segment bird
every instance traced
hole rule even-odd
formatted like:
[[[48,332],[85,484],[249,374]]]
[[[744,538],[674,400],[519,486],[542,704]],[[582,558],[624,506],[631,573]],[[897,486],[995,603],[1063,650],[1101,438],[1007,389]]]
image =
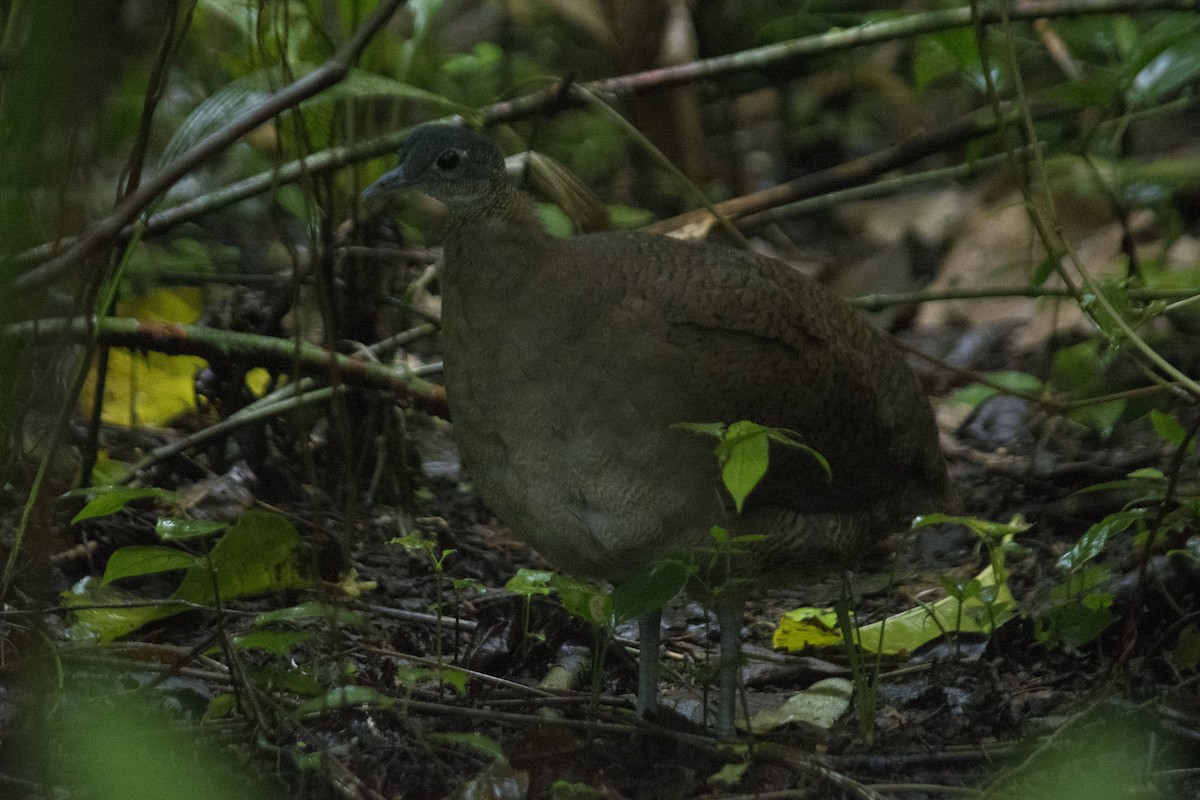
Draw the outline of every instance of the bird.
[[[739,587],[802,581],[851,566],[883,536],[908,524],[914,516],[947,507],[954,499],[931,405],[918,379],[890,339],[825,286],[779,260],[721,244],[677,239],[639,231],[605,231],[559,238],[543,229],[531,198],[509,181],[501,151],[488,137],[463,127],[429,123],[413,129],[399,151],[398,164],[363,191],[363,202],[413,189],[445,204],[441,326],[445,385],[454,435],[472,483],[494,514],[559,570],[619,585],[649,565],[681,553],[711,553],[714,524],[745,540],[730,568]],[[767,474],[738,512],[721,484],[713,440],[688,429],[686,423],[733,423],[744,420],[787,431],[824,457],[828,471],[806,450],[772,446]],[[740,638],[747,589],[716,594],[721,656],[714,735],[733,738]],[[661,609],[640,616],[638,711],[645,717],[656,713]]]

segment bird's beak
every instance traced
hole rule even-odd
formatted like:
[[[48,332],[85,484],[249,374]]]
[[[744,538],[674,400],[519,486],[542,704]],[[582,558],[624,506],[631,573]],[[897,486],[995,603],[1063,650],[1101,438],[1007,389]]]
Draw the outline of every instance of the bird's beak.
[[[365,203],[379,197],[386,196],[407,187],[409,183],[403,169],[403,165],[400,165],[382,175],[362,192],[359,199]]]

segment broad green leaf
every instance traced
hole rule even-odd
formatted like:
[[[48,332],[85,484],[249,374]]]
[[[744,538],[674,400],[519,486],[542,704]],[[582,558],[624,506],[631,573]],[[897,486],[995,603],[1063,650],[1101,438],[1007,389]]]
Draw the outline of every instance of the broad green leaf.
[[[1072,548],[1058,559],[1057,564],[1060,568],[1067,570],[1075,570],[1102,552],[1109,539],[1139,524],[1145,517],[1146,509],[1132,509],[1111,514],[1089,527]]]
[[[538,218],[547,232],[556,237],[563,238],[571,236],[574,232],[571,220],[559,206],[551,203],[536,203],[535,211]]]
[[[972,86],[977,87],[982,83],[981,63],[975,36],[970,29],[962,28],[923,35],[917,38],[913,63],[913,77],[916,88],[921,91],[938,79],[948,75],[960,75],[966,78]]]
[[[1163,439],[1176,447],[1180,447],[1187,438],[1187,432],[1175,418],[1156,409],[1150,412],[1151,423],[1156,433]],[[1188,452],[1192,454],[1195,450],[1196,444],[1193,440],[1188,443]]]
[[[657,219],[651,211],[640,208],[621,205],[608,205],[608,211],[612,228],[617,229],[635,229],[649,224]]]
[[[195,566],[202,560],[189,553],[177,549],[151,545],[134,545],[121,548],[112,553],[106,565],[101,585],[105,585],[115,580],[190,568]]]
[[[215,601],[213,579],[222,598],[227,599],[286,589],[300,588],[314,584],[302,557],[303,546],[299,535],[292,523],[278,514],[249,510],[221,538],[211,550],[208,563],[188,572],[173,597],[206,604]]]
[[[1175,668],[1182,671],[1193,672],[1200,666],[1200,631],[1194,623],[1185,626],[1180,632],[1175,644],[1170,653],[1170,661]]]
[[[780,620],[773,635],[772,646],[793,651],[801,651],[807,648],[835,647],[843,644],[843,637],[838,627],[836,612],[830,608],[802,607],[786,612]]]
[[[56,786],[55,797],[134,800],[261,800],[278,796],[276,782],[269,776],[256,777],[241,758],[230,758],[228,743],[218,736],[210,736],[172,706],[180,703],[129,691],[129,684],[117,681],[118,669],[104,669],[100,664],[75,662],[59,675],[59,701],[52,708],[45,706],[35,742],[44,753],[69,753],[71,758],[52,758],[39,754],[38,777]],[[8,798],[29,797],[30,792],[8,789],[3,792]]]
[[[303,715],[338,708],[369,707],[390,708],[396,704],[397,700],[373,688],[358,686],[347,686],[335,688],[329,691],[324,695],[304,702],[296,709],[296,714]]]
[[[947,632],[979,632],[989,634],[1015,616],[1015,602],[1005,581],[998,581],[994,566],[990,565],[974,577],[980,587],[979,593],[961,599],[949,595],[929,605],[920,606],[858,629],[858,640],[861,648],[869,652],[897,653],[904,654],[912,652],[925,643]]]
[[[286,655],[290,653],[299,645],[311,639],[314,635],[312,631],[280,631],[258,630],[234,638],[234,643],[244,649],[258,649],[278,655]]]
[[[1111,625],[1113,618],[1111,603],[1097,608],[1090,608],[1081,604],[1063,604],[1047,610],[1035,618],[1035,635],[1041,643],[1057,642],[1071,652],[1094,640]]]
[[[828,730],[849,708],[853,692],[853,683],[846,678],[834,677],[818,681],[802,691],[792,693],[781,707],[757,712],[751,718],[749,728],[756,733],[764,733],[786,725],[799,723]]]
[[[553,572],[546,570],[537,570],[526,568],[520,568],[516,574],[505,583],[505,590],[522,596],[529,597],[536,595],[549,595],[552,590]]]
[[[254,625],[259,626],[280,623],[305,624],[314,623],[325,625],[332,623],[341,628],[370,628],[370,621],[360,613],[335,604],[312,601],[289,607],[265,612],[255,616]]]
[[[125,635],[150,622],[188,610],[196,604],[211,605],[216,598],[213,584],[223,600],[271,591],[309,587],[316,583],[303,556],[302,541],[292,524],[278,515],[265,512],[251,511],[225,533],[213,548],[207,561],[198,560],[186,571],[179,587],[168,599],[186,603],[145,606],[146,600],[124,592],[116,591],[116,587],[83,581],[63,596],[64,604],[73,606],[125,604],[124,608],[77,608],[73,634],[109,640]]]
[[[114,584],[102,585],[100,579],[89,576],[76,584],[68,591],[60,594],[62,605],[73,608],[73,621],[68,630],[68,637],[73,640],[86,640],[97,639],[108,641],[129,633],[151,622],[169,617],[191,609],[188,605],[180,603],[161,604],[136,596]]]
[[[466,690],[466,673],[459,669],[448,667],[441,668],[418,666],[400,666],[396,668],[395,683],[408,690],[432,684],[448,686],[463,695]]]
[[[967,405],[973,408],[994,396],[1001,393],[1001,389],[1026,394],[1040,394],[1045,388],[1044,382],[1035,376],[1019,371],[998,371],[985,374],[990,382],[1000,387],[975,383],[963,388],[953,395],[953,401]]]
[[[351,71],[347,78],[301,105],[355,98],[380,97],[389,97],[422,102],[441,112],[468,115],[473,114],[473,109],[436,93],[428,91],[383,75],[356,69]]]
[[[279,660],[270,660],[249,670],[251,680],[263,692],[285,692],[308,698],[319,697],[328,691],[330,683],[328,674],[319,677],[306,668],[298,668],[293,664],[286,664]]]
[[[1111,342],[1118,342],[1126,336],[1117,323],[1118,318],[1127,318],[1131,303],[1129,296],[1127,281],[1121,280],[1107,279],[1093,285],[1098,292],[1084,292],[1081,296],[1079,306]],[[1100,302],[1102,296],[1107,304]]]
[[[1112,570],[1108,567],[1101,564],[1087,563],[1072,572],[1060,583],[1052,587],[1047,594],[1048,598],[1053,601],[1067,601],[1076,602],[1086,595],[1094,592],[1112,577]]]
[[[1048,257],[1042,259],[1035,267],[1030,280],[1031,286],[1038,287],[1042,286],[1054,271],[1055,261]]]
[[[76,496],[80,494],[93,494],[94,496],[72,520],[72,524],[88,519],[112,514],[122,509],[130,502],[146,498],[155,498],[169,501],[177,498],[176,493],[163,489],[150,487],[146,488],[135,488],[120,486],[107,486],[70,492],[67,496]]]
[[[738,785],[751,765],[749,759],[743,761],[728,763],[712,775],[706,781],[708,785],[720,788],[734,787]],[[594,796],[599,800],[600,795],[592,795],[584,794],[580,796],[580,800],[589,800]],[[573,794],[564,796],[573,800],[575,796]]]
[[[1124,416],[1128,406],[1128,401],[1122,398],[1088,405],[1073,409],[1068,416],[1075,421],[1085,424],[1094,429],[1102,439],[1107,440],[1113,433],[1117,424]]]
[[[603,629],[610,629],[613,615],[613,599],[609,593],[587,582],[561,574],[555,574],[551,580],[551,585],[558,594],[563,606],[569,613],[593,626]]]
[[[1166,484],[1166,476],[1161,470],[1151,467],[1143,467],[1128,473],[1125,479],[1114,480],[1091,485],[1077,491],[1076,494],[1080,494],[1097,491],[1105,491],[1111,489],[1123,489],[1155,492],[1155,497],[1160,497]]]
[[[1069,393],[1072,397],[1080,399],[1095,395],[1102,390],[1103,380],[1112,352],[1100,341],[1090,340],[1058,350],[1055,354],[1052,369],[1055,384]]]
[[[131,467],[130,463],[117,460],[110,457],[107,451],[99,451],[97,456],[95,465],[92,470],[91,481],[91,486],[108,486],[120,483],[124,476],[130,473]]]
[[[677,559],[666,559],[651,564],[614,588],[612,596],[612,611],[614,623],[618,624],[661,608],[683,590],[691,573],[691,569],[685,561]]]
[[[199,104],[175,132],[164,148],[160,161],[161,165],[169,164],[209,135],[237,117],[262,104],[275,91],[287,83],[279,67],[273,66],[239,77],[223,86]],[[300,104],[300,109],[309,110],[351,98],[388,97],[419,101],[448,113],[469,113],[471,109],[442,96],[382,75],[354,69],[343,81]],[[295,63],[291,66],[296,76],[301,76],[315,69],[313,64]]]
[[[155,527],[156,534],[161,541],[179,541],[210,536],[228,528],[230,523],[207,520],[199,520],[163,517],[158,520]]]
[[[1168,99],[1180,89],[1193,83],[1200,74],[1200,37],[1195,35],[1196,29],[1193,20],[1190,33],[1181,28],[1179,42],[1160,51],[1134,75],[1129,91],[1131,106],[1156,104]]]
[[[1023,532],[1031,528],[1031,523],[1026,522],[1022,516],[1016,515],[1009,522],[1005,523],[986,520],[977,517],[962,515],[953,515],[941,513],[933,513],[919,516],[914,519],[911,526],[913,530],[932,525],[943,524],[959,524],[968,528],[974,533],[984,539],[999,541]]]
[[[723,442],[727,447],[727,455],[722,468],[722,480],[734,501],[737,512],[741,514],[745,500],[765,475],[768,469],[769,441],[764,429],[752,423],[738,422],[730,426]]]

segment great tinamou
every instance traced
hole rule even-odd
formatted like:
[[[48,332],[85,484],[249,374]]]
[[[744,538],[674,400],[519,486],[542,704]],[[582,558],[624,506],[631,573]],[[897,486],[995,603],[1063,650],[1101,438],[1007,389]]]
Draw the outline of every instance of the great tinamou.
[[[363,198],[412,187],[447,205],[442,293],[442,325],[445,379],[453,426],[465,466],[490,509],[553,564],[569,572],[619,583],[654,561],[684,551],[711,550],[713,524],[755,539],[735,561],[735,577],[764,583],[801,580],[850,565],[880,536],[945,503],[951,494],[931,407],[916,378],[888,339],[826,288],[779,261],[736,249],[636,232],[604,232],[559,239],[543,230],[529,199],[508,181],[501,152],[488,138],[461,128],[431,124],[414,129],[400,153],[400,164],[368,188]],[[828,460],[831,476],[805,451],[772,447],[769,471],[737,515],[721,487],[713,440],[676,425],[744,420],[794,431]],[[732,735],[744,590],[722,592],[717,606],[722,655],[716,734]],[[659,613],[640,618],[639,712],[656,709]]]

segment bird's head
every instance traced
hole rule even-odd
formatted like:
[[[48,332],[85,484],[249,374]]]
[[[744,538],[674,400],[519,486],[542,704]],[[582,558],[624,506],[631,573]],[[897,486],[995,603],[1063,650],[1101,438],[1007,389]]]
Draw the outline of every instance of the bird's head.
[[[428,124],[414,129],[400,150],[398,166],[386,173],[364,190],[361,198],[365,201],[409,188],[417,189],[444,203],[453,210],[482,202],[499,187],[508,187],[504,160],[496,145],[488,138],[467,129],[446,125]]]

